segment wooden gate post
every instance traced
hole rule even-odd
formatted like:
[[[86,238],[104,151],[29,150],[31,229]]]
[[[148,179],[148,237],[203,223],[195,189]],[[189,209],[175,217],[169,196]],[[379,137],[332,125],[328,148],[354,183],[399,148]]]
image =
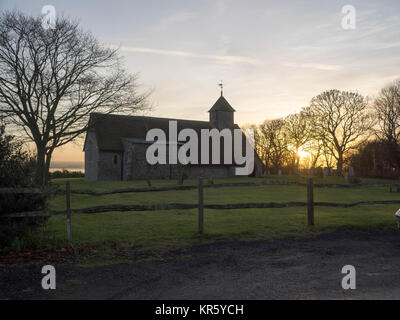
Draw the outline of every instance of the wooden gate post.
[[[67,224],[67,231],[68,243],[71,243],[71,214],[70,195],[70,183],[68,180],[66,183],[66,206]]]
[[[313,190],[313,179],[311,178],[310,177],[307,181],[307,208],[308,220],[308,224],[309,226],[313,226],[314,224],[314,209]]]
[[[200,177],[198,180],[198,231],[201,235],[203,232],[203,185],[202,180]]]

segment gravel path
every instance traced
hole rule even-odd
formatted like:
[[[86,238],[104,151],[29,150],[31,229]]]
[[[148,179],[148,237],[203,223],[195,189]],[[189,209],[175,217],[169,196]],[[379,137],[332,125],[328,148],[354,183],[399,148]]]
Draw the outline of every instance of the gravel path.
[[[341,231],[307,239],[296,240],[292,239],[249,242],[233,242],[196,246],[183,251],[170,252],[162,261],[135,262],[99,267],[81,268],[74,266],[55,266],[57,270],[57,290],[47,291],[41,289],[41,265],[35,265],[0,268],[0,299],[30,299],[34,298],[45,299],[400,299],[400,232],[379,232]],[[357,290],[342,290],[341,285],[342,275],[341,270],[344,265],[353,265],[357,272]]]

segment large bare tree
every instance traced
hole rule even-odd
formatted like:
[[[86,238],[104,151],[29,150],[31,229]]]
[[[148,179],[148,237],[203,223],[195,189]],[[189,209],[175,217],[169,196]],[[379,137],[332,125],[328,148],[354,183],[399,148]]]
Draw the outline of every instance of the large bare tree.
[[[361,95],[357,93],[337,90],[330,90],[322,93],[312,99],[308,111],[308,115],[312,120],[313,130],[315,137],[321,141],[324,149],[335,158],[337,165],[337,171],[342,172],[344,160],[346,155],[370,135],[374,122],[373,118],[368,109],[368,105],[366,99]]]
[[[137,93],[137,80],[135,75],[130,75],[124,71],[117,51],[102,46],[93,35],[80,29],[78,23],[66,18],[58,18],[54,28],[43,29],[41,17],[33,17],[15,12],[3,12],[0,17],[0,114],[3,119],[26,135],[36,146],[37,169],[36,182],[40,185],[46,184],[52,155],[55,148],[71,142],[87,130],[88,117],[91,112],[120,113],[133,113],[146,107],[148,93],[141,94]]]
[[[283,166],[289,157],[290,152],[288,148],[288,141],[287,136],[285,130],[285,121],[282,119],[276,119],[272,120],[267,120],[263,122],[260,126],[260,132],[262,136],[264,152],[266,160],[266,166],[273,169],[276,172]]]
[[[293,146],[295,150],[295,159],[296,163],[295,164],[298,171],[299,167],[300,157],[299,152],[300,148],[304,146],[310,139],[310,123],[304,111],[289,115],[284,119],[285,123],[285,129],[287,138],[289,144]]]
[[[400,80],[398,80],[393,83],[389,85],[382,89],[379,95],[375,100],[375,108],[378,121],[379,130],[377,132],[378,137],[383,140],[391,144],[397,145],[399,143],[400,135]]]

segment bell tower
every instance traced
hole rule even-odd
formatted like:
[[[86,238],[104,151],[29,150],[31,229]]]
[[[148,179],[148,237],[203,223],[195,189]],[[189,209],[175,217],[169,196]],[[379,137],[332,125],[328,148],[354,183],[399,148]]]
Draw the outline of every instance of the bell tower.
[[[221,88],[221,95],[209,111],[210,117],[210,123],[219,130],[225,129],[226,128],[233,129],[234,125],[234,113],[235,111],[225,98],[224,99],[223,92],[223,86],[222,81],[219,85]]]

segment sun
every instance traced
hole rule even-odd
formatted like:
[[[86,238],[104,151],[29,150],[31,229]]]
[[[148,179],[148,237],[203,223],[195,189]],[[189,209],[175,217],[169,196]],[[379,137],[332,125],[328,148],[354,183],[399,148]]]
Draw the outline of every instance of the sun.
[[[302,149],[304,148],[300,147],[298,151],[298,154],[301,160],[302,159],[309,157],[309,153],[306,151]]]

